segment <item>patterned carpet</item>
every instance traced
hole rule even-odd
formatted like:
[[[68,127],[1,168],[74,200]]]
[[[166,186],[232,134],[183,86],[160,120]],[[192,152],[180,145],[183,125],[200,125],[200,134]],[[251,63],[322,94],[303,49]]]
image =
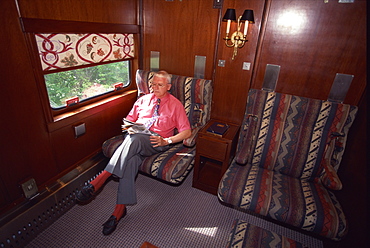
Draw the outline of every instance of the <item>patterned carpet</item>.
[[[114,208],[118,183],[112,180],[107,183],[104,188],[91,203],[84,205],[76,205],[26,246],[27,248],[38,247],[118,247],[139,248],[143,242],[147,241],[161,248],[225,247],[227,242],[233,221],[237,218],[245,220],[252,224],[275,232],[301,242],[309,247],[322,247],[322,242],[315,239],[276,225],[220,204],[216,196],[191,187],[192,172],[181,186],[174,187],[139,174],[137,181],[138,204],[128,207],[128,215],[120,221],[115,232],[107,237],[102,234],[102,225],[112,213]]]

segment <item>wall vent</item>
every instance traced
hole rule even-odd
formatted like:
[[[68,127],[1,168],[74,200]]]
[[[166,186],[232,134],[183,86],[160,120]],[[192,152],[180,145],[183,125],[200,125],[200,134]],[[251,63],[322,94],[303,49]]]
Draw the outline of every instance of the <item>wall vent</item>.
[[[99,153],[79,166],[63,177],[56,181],[55,185],[51,185],[46,190],[33,198],[28,200],[14,209],[0,217],[0,248],[11,247],[23,247],[76,204],[75,199],[75,192],[88,181],[97,176],[106,166],[107,160],[101,153]]]

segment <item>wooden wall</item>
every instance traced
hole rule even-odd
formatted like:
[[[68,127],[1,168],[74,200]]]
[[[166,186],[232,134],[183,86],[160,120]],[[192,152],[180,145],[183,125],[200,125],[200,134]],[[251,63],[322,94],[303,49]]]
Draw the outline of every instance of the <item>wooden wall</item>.
[[[356,75],[345,102],[352,104],[358,104],[366,85],[366,57],[364,52],[366,48],[366,1],[358,1],[354,4],[340,4],[336,1],[330,1],[326,3],[322,1],[290,1],[286,0],[258,1],[231,1],[225,0],[223,14],[226,8],[235,8],[240,16],[244,9],[253,9],[256,23],[250,26],[249,41],[244,48],[239,49],[237,60],[231,61],[231,49],[220,44],[217,59],[226,59],[226,67],[216,67],[216,93],[217,103],[221,99],[220,104],[216,103],[216,111],[212,113],[214,117],[222,119],[226,116],[230,116],[230,109],[222,106],[232,106],[232,121],[240,122],[240,114],[245,110],[238,108],[241,100],[250,87],[260,89],[262,86],[266,65],[273,64],[281,66],[276,91],[280,92],[321,99],[327,99],[333,81],[336,73],[343,73]],[[241,71],[243,61],[252,62],[252,71]],[[281,19],[288,16],[296,16],[297,20],[287,19]],[[223,37],[226,24],[223,22],[221,31]],[[349,17],[348,22],[343,20],[343,16]],[[293,26],[298,22],[302,23],[297,26]]]
[[[341,200],[353,199],[353,192],[361,199],[366,198],[366,190],[361,188],[366,182],[366,159],[366,142],[363,135],[366,131],[366,117],[364,92],[366,85],[366,22],[366,0],[358,0],[350,4],[341,4],[334,0],[329,0],[327,4],[322,0],[224,0],[222,9],[213,9],[213,0],[176,0],[172,1],[158,0],[47,0],[1,0],[0,8],[4,10],[0,18],[2,34],[0,37],[1,69],[1,137],[0,210],[4,211],[24,200],[18,183],[32,176],[41,188],[73,168],[79,163],[99,150],[102,142],[118,131],[121,119],[131,107],[134,97],[112,104],[106,109],[65,124],[58,129],[50,132],[42,105],[46,101],[41,97],[39,86],[36,81],[25,39],[18,17],[126,24],[142,24],[142,61],[134,60],[134,70],[140,63],[143,69],[150,69],[150,51],[160,51],[160,68],[174,74],[193,76],[195,55],[206,56],[205,78],[214,80],[212,118],[238,123],[242,121],[248,90],[252,88],[261,88],[266,64],[274,64],[282,66],[276,91],[326,100],[336,73],[351,74],[355,76],[345,102],[361,106],[357,122],[351,131],[345,156],[340,171],[346,189],[340,194]],[[235,60],[231,60],[233,50],[224,46],[226,23],[220,21],[227,8],[235,8],[238,16],[246,9],[254,9],[255,24],[250,25],[247,44],[239,50]],[[356,221],[366,214],[366,207],[358,211],[347,203],[343,206],[354,231],[364,229],[364,223]],[[286,12],[297,15],[303,21],[299,27],[290,26],[290,22],[280,22],[281,16]],[[350,230],[350,236],[341,243],[361,244],[366,240],[366,236]],[[77,139],[73,136],[73,124],[86,122],[87,134]],[[251,62],[251,70],[242,70],[243,62]],[[217,66],[218,60],[225,60],[225,67]],[[141,5],[143,15],[141,20],[138,13]],[[354,180],[359,184],[352,185]]]
[[[214,99],[212,117],[219,119],[240,123],[244,109],[248,88],[261,88],[267,63],[281,66],[280,74],[276,90],[280,92],[327,100],[336,73],[351,74],[355,76],[345,102],[352,104],[358,104],[366,85],[366,57],[364,52],[366,48],[366,1],[357,1],[353,4],[340,4],[336,1],[321,1],[255,0],[245,1],[225,0],[221,11],[212,7],[213,1],[198,1],[194,0],[169,2],[161,1],[143,0],[144,12],[143,28],[144,38],[143,42],[144,52],[143,69],[150,69],[150,51],[160,51],[160,68],[175,74],[194,75],[194,59],[196,55],[206,56],[205,78],[214,79]],[[224,45],[226,22],[219,22],[227,8],[235,8],[238,17],[246,9],[254,9],[255,24],[249,26],[248,41],[244,47],[238,50],[238,54],[235,60],[231,60],[233,49]],[[302,25],[296,26],[288,21],[280,21],[285,14],[297,16]],[[251,71],[242,70],[243,62],[251,62]],[[225,60],[225,67],[217,66],[218,60]],[[344,15],[349,22],[342,20]],[[232,31],[237,24],[232,24]],[[217,32],[220,24],[220,33]]]
[[[38,84],[25,37],[18,17],[93,22],[128,24],[136,24],[137,18],[137,0],[118,1],[114,0],[79,1],[39,0],[32,1],[18,0],[1,0],[0,5],[1,9],[5,10],[0,17],[2,33],[0,37],[1,45],[1,84],[2,88],[0,92],[1,102],[1,137],[0,210],[4,211],[25,200],[19,184],[30,178],[34,178],[41,192],[46,186],[74,168],[86,159],[99,151],[103,142],[107,139],[120,132],[121,119],[127,114],[136,98],[136,94],[134,93],[125,98],[85,112],[55,123],[49,122],[47,110],[48,102],[43,93],[45,89]],[[73,126],[84,122],[86,126],[86,134],[78,138],[75,138]],[[54,128],[49,127],[54,124]]]
[[[202,56],[206,56],[205,78],[212,79],[214,55],[216,43],[217,32],[218,10],[212,8],[212,1],[197,1],[193,0],[168,2],[164,1],[143,0],[143,29],[144,37],[143,41],[144,51],[144,69],[150,69],[150,51],[160,51],[160,68],[165,70],[173,74],[194,76],[194,60],[196,55]]]
[[[261,88],[266,64],[276,64],[281,66],[280,75],[276,90],[280,92],[321,99],[327,99],[336,73],[350,74],[355,76],[344,103],[358,104],[366,85],[366,30],[366,1],[360,1],[353,4],[344,4],[337,1],[329,1],[325,3],[321,1],[270,1],[267,21],[257,65],[256,78],[253,83],[253,87]]]

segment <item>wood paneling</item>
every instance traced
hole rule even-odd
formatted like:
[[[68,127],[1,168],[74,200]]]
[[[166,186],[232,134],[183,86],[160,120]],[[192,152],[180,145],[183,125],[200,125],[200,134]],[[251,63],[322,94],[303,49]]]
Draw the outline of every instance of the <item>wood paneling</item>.
[[[144,0],[143,20],[144,42],[144,69],[150,69],[150,51],[160,51],[160,68],[173,74],[190,76],[194,76],[194,61],[196,55],[206,56],[205,79],[212,79],[212,70],[214,58],[215,44],[218,16],[218,9],[212,9],[213,1],[209,0],[203,1],[192,0],[167,2],[163,1]]]
[[[137,97],[137,92],[135,91],[127,96],[114,101],[101,107],[101,111],[88,115],[83,115],[79,118],[75,118],[75,122],[69,123],[67,119],[68,124],[57,130],[51,133],[51,141],[56,162],[59,171],[65,171],[72,165],[76,164],[91,155],[91,153],[100,150],[103,142],[105,140],[121,133],[122,118],[129,112]],[[85,123],[86,133],[76,139],[73,127],[82,123]]]
[[[31,18],[50,19],[61,20],[82,21],[123,24],[136,24],[137,16],[136,17],[137,9],[137,0],[126,0],[122,1],[116,0],[81,0],[77,1],[73,0],[47,0],[49,1],[41,0],[34,0],[30,1],[26,0],[17,0],[22,18],[23,17]]]
[[[261,55],[256,74],[256,79],[253,83],[253,88],[261,88],[263,80],[266,64],[275,64],[281,66],[279,78],[275,91],[320,99],[327,99],[336,73],[352,74],[355,76],[344,103],[358,104],[366,85],[366,28],[366,1],[356,1],[350,4],[345,4],[330,0],[327,4],[322,1],[296,1],[280,0],[278,1],[271,1],[271,5],[266,26],[266,31],[262,41]]]
[[[34,177],[38,183],[48,180],[49,176],[57,173],[55,162],[52,158],[52,151],[50,147],[48,131],[47,132],[40,100],[37,93],[37,86],[34,79],[32,65],[29,59],[25,40],[21,31],[20,25],[17,15],[17,10],[13,0],[0,1],[0,8],[4,10],[0,18],[2,34],[0,37],[0,45],[2,43],[0,68],[2,90],[0,92],[0,110],[1,122],[0,133],[1,139],[0,160],[1,158],[0,166],[1,170],[0,177],[9,198],[7,204],[21,197],[22,193],[20,188],[19,183],[29,177]]]
[[[139,26],[131,24],[116,24],[102,23],[92,22],[70,21],[52,20],[48,19],[26,18],[21,18],[22,27],[24,32],[31,33],[53,33],[57,32],[62,33],[121,33],[119,32],[134,34],[139,33]]]
[[[34,178],[40,190],[49,182],[58,178],[84,159],[98,150],[101,146],[104,140],[120,132],[121,118],[127,114],[136,98],[135,94],[125,100],[113,105],[109,105],[105,110],[86,116],[82,114],[79,120],[71,123],[65,121],[65,126],[60,126],[55,130],[49,130],[50,119],[45,112],[48,108],[43,106],[48,101],[36,81],[37,72],[31,59],[31,54],[26,44],[26,40],[18,17],[63,20],[83,22],[93,22],[136,25],[137,0],[117,1],[113,0],[49,1],[1,0],[0,7],[4,10],[0,18],[2,34],[0,38],[2,59],[0,63],[2,89],[0,93],[1,107],[0,113],[1,119],[0,179],[2,188],[0,196],[2,202],[0,207],[1,211],[23,199],[20,183],[28,178]],[[74,135],[73,126],[81,122],[86,123],[86,134],[76,139]]]
[[[238,16],[245,9],[253,9],[256,23],[250,26],[248,36],[248,43],[242,48],[238,50],[238,54],[235,60],[231,61],[232,49],[225,46],[222,39],[225,35],[226,22],[222,23],[217,60],[226,60],[226,67],[216,67],[214,100],[212,116],[218,119],[240,123],[243,116],[247,93],[250,87],[259,89],[262,87],[266,64],[275,64],[281,66],[279,78],[275,91],[326,100],[337,72],[356,75],[344,103],[357,104],[363,93],[366,85],[366,27],[366,1],[356,1],[352,4],[341,4],[336,1],[330,1],[326,3],[322,1],[293,1],[287,0],[247,1],[233,1],[225,0],[222,14],[229,8],[235,8]],[[252,63],[252,71],[245,71],[241,70],[243,61]],[[266,11],[266,23],[262,23],[263,11]],[[231,30],[235,29],[232,25]]]
[[[254,62],[256,55],[258,41],[264,8],[265,2],[261,0],[239,1],[225,0],[221,18],[222,18],[227,8],[235,8],[237,17],[243,14],[245,9],[252,9],[254,12],[255,24],[250,24],[247,37],[248,41],[243,48],[238,49],[238,53],[235,59],[232,61],[233,48],[227,48],[223,39],[226,34],[226,22],[221,22],[221,33],[218,41],[219,43],[219,47],[217,55],[217,61],[221,60],[225,60],[225,67],[221,67],[217,66],[215,69],[216,71],[212,112],[212,117],[216,119],[223,120],[235,123],[240,124],[244,113],[248,92],[250,88],[252,73],[255,66]],[[251,70],[242,70],[243,62],[247,62],[251,63]],[[232,23],[230,33],[236,31],[237,23]]]

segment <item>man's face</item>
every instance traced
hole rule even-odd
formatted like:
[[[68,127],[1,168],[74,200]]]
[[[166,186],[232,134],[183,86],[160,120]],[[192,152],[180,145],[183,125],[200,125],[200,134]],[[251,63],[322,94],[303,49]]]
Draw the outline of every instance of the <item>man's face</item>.
[[[161,77],[155,76],[151,85],[153,92],[158,98],[161,98],[166,95],[167,91],[170,90],[171,86],[171,84],[168,84],[166,79]]]

